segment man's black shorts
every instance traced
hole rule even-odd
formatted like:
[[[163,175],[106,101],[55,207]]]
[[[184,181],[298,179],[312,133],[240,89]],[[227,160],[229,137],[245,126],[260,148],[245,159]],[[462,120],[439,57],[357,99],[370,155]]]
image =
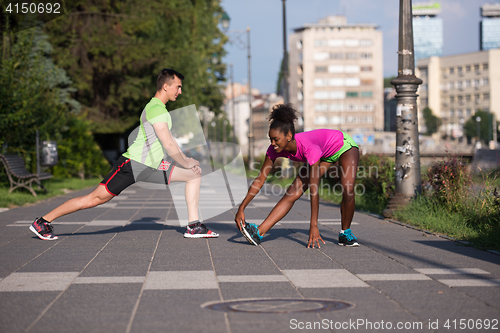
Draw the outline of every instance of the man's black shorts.
[[[175,166],[175,162],[171,162],[163,163],[164,169],[160,170],[152,168],[135,161],[129,159],[123,156],[120,156],[110,173],[102,180],[100,184],[104,185],[107,191],[114,196],[119,195],[124,189],[138,181],[142,181],[160,184],[170,184],[172,173]]]

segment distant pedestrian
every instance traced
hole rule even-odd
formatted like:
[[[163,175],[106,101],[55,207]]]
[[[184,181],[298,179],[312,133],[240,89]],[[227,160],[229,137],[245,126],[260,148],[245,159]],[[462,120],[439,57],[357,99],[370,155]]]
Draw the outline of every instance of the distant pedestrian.
[[[53,232],[51,222],[62,216],[82,209],[91,208],[105,203],[121,193],[125,189],[136,182],[141,181],[168,185],[172,182],[186,182],[185,195],[188,211],[188,223],[184,236],[188,238],[212,238],[220,236],[209,229],[199,221],[198,208],[201,179],[201,170],[199,161],[185,156],[171,134],[172,121],[165,105],[168,101],[175,101],[182,92],[182,85],[183,75],[172,69],[163,69],[159,74],[157,80],[157,90],[155,95],[145,107],[140,118],[140,127],[135,141],[122,156],[120,156],[111,172],[104,178],[94,191],[87,195],[71,199],[40,218],[36,218],[30,228],[41,240],[54,240],[58,238]]]
[[[349,246],[359,246],[357,239],[351,232],[350,227],[355,209],[355,200],[354,189],[359,157],[359,150],[357,145],[349,135],[339,130],[321,129],[295,134],[294,122],[297,118],[296,112],[290,104],[286,105],[281,104],[274,106],[269,118],[271,122],[269,133],[271,144],[268,149],[259,174],[250,187],[245,198],[239,207],[235,219],[236,225],[251,244],[259,245],[263,235],[267,232],[290,211],[296,200],[298,200],[306,190],[310,189],[311,212],[308,247],[320,246],[320,241],[325,243],[320,235],[318,227],[319,193],[320,179],[331,166],[338,161],[341,172],[340,180],[343,191],[343,197],[341,205],[341,220],[342,228],[339,234],[338,245]],[[281,200],[277,203],[265,220],[258,226],[252,223],[246,223],[244,211],[247,206],[258,193],[264,184],[275,162],[278,157],[288,158],[294,161],[305,162],[305,167],[300,168],[297,176],[292,183]]]

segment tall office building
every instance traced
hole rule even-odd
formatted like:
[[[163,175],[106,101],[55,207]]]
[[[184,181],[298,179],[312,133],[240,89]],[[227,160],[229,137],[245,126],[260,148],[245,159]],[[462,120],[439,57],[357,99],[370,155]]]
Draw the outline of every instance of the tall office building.
[[[498,48],[500,48],[500,2],[495,4],[486,4],[481,7],[481,15],[483,18],[480,23],[480,50],[488,50]]]
[[[362,129],[373,130],[383,130],[384,124],[383,93],[382,33],[372,24],[348,24],[345,16],[329,16],[314,24],[308,24],[296,29],[294,33],[290,35],[289,69],[290,77],[290,102],[294,104],[301,114],[303,121],[303,130],[310,130],[320,128],[329,128],[345,130],[358,130]]]
[[[436,16],[441,12],[441,7],[439,3],[435,2],[429,2],[427,3],[414,3],[412,6],[414,43],[415,61],[433,56],[441,56],[443,52],[443,23],[442,19]]]

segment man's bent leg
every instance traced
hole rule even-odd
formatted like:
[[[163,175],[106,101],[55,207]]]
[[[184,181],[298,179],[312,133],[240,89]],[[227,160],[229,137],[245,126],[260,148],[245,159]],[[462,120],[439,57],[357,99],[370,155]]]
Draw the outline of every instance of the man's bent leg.
[[[184,169],[179,167],[175,167],[172,172],[170,180],[172,182],[186,182],[185,189],[185,197],[187,205],[188,211],[188,222],[199,220],[198,210],[200,193],[201,176],[197,174],[193,171],[189,169]]]

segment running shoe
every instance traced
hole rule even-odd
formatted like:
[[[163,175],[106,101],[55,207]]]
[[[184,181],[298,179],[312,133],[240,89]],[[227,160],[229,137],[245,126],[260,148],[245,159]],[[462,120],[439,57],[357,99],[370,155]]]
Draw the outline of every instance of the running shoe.
[[[357,238],[353,235],[350,229],[348,229],[343,232],[345,233],[339,233],[339,238],[338,245],[342,246],[355,247],[359,246],[359,243],[357,242]]]
[[[35,220],[29,228],[32,232],[36,234],[40,239],[45,240],[57,240],[58,236],[54,235],[53,232],[53,228],[51,224],[45,221],[43,221],[39,218],[36,218]]]
[[[186,226],[186,230],[184,234],[185,239],[186,238],[216,238],[220,235],[208,229],[205,225],[200,222],[196,222]]]
[[[245,220],[245,226],[243,226],[241,221],[240,220],[241,231],[244,236],[251,245],[255,245],[256,246],[260,244],[262,237],[259,232],[257,225],[253,223],[247,223]]]

